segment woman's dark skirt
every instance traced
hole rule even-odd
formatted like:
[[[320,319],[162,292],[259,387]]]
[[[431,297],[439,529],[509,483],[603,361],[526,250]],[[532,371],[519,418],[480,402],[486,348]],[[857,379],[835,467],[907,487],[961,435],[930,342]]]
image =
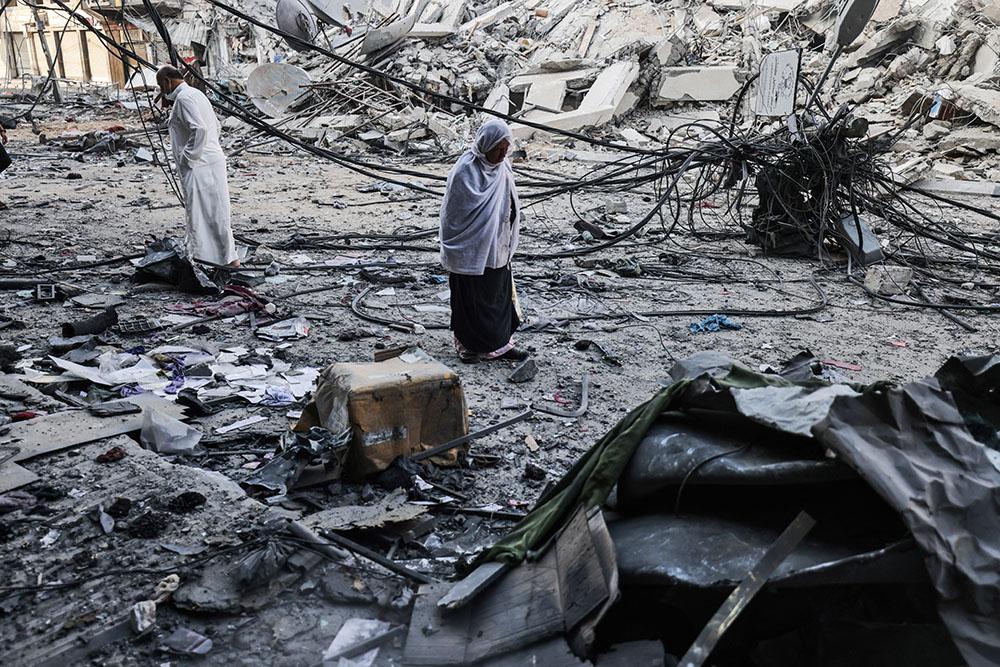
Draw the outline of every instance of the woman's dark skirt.
[[[460,344],[468,351],[480,354],[489,354],[507,345],[513,333],[521,323],[515,308],[512,274],[509,266],[502,268],[486,268],[484,274],[480,276],[449,274],[451,301],[451,328]]]

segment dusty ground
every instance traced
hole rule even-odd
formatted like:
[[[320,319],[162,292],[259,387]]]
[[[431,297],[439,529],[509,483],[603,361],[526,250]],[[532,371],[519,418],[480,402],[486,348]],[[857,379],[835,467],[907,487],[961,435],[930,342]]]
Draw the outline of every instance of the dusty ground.
[[[518,260],[514,269],[523,306],[532,323],[554,322],[554,326],[520,332],[518,342],[532,351],[540,369],[533,381],[510,384],[511,363],[459,364],[443,312],[417,312],[413,304],[444,305],[432,237],[410,242],[421,250],[364,249],[385,241],[363,237],[432,229],[437,226],[437,199],[396,202],[383,193],[358,191],[372,180],[302,154],[274,156],[245,152],[229,162],[235,233],[259,245],[255,255],[282,265],[279,277],[254,289],[288,313],[306,315],[313,324],[309,336],[285,350],[288,362],[321,368],[332,362],[369,361],[378,348],[416,344],[460,373],[471,411],[470,425],[475,430],[512,416],[522,403],[575,406],[581,377],[591,377],[590,408],[579,420],[542,415],[476,442],[475,451],[500,457],[496,465],[449,475],[446,482],[469,497],[466,505],[497,504],[517,511],[531,507],[546,482],[523,477],[526,463],[536,464],[555,480],[617,419],[664,384],[671,361],[707,348],[723,351],[753,367],[776,367],[803,348],[848,368],[829,367],[852,381],[901,380],[930,374],[954,352],[997,350],[996,316],[962,314],[978,331],[968,332],[938,313],[875,302],[846,280],[843,268],[822,268],[816,261],[769,259],[737,240],[701,241],[682,228],[666,239],[655,224],[636,242],[588,259],[631,258],[646,267],[642,277],[630,277],[570,260]],[[0,178],[0,197],[5,203],[0,251],[6,277],[26,275],[93,255],[99,260],[141,252],[147,239],[183,233],[183,213],[158,166],[133,163],[128,152],[81,161],[40,144],[27,125],[9,134],[16,165]],[[61,322],[81,317],[81,311],[58,303],[40,305],[11,291],[0,292],[0,315],[24,322],[27,327],[0,329],[0,341],[32,346],[21,354],[41,361]],[[137,293],[129,282],[133,267],[122,264],[59,274],[61,279],[92,292],[125,295],[121,317],[164,314],[164,306],[194,298],[178,291]],[[252,642],[259,655],[247,664],[302,664],[329,640],[328,633],[297,644],[272,627],[281,620],[258,615],[221,624],[246,630],[221,632],[213,661],[238,655],[236,634],[274,632],[276,640],[268,645]],[[396,260],[399,268],[377,270],[367,277],[408,274],[412,281],[395,286],[395,295],[370,295],[365,308],[377,317],[418,322],[428,330],[417,336],[358,319],[349,308],[352,298],[372,283],[356,270],[303,268],[294,262],[317,265],[344,255],[370,262]],[[566,198],[528,208],[523,225],[523,252],[545,252],[579,242]],[[829,302],[817,312],[776,317],[732,316],[742,329],[691,335],[687,325],[703,318],[683,311],[804,310],[820,300],[809,279],[813,278]],[[631,223],[646,212],[650,193],[588,193],[573,198],[580,212],[613,200],[624,200]],[[245,321],[212,322],[201,339],[220,345],[261,346]],[[110,112],[69,122],[55,117],[39,125],[50,136],[67,129],[89,130],[119,123],[134,127],[134,120]],[[295,234],[331,236],[358,233],[352,249],[278,248]],[[126,339],[110,333],[107,341],[122,348],[192,341],[199,336],[183,331]],[[245,474],[246,457],[233,455],[193,462],[239,481]],[[311,492],[310,500],[331,505],[358,502],[362,489],[346,486]],[[511,524],[496,522],[481,531],[444,524],[448,537],[470,533],[483,544]],[[262,411],[270,420],[253,427],[258,436],[280,432],[289,423],[284,410]],[[583,163],[530,160],[527,165],[572,176],[590,168]],[[247,415],[241,407],[195,422],[206,429]],[[282,607],[313,618],[318,604],[291,596]],[[613,357],[606,360],[598,349],[577,350],[579,339],[595,340]],[[126,649],[130,657],[155,655],[155,643]],[[251,256],[247,268],[258,276],[270,261]],[[410,162],[444,174],[448,165],[420,159]],[[151,585],[149,579],[122,585],[134,596]],[[934,298],[959,288],[928,285]],[[28,558],[22,566],[32,576],[42,561]],[[285,506],[297,514],[309,514],[309,503]],[[613,315],[602,319],[565,320],[572,315]],[[641,316],[641,312],[682,311],[671,316]],[[972,297],[989,303],[993,296],[976,289]],[[320,287],[332,289],[300,296],[285,295]],[[535,452],[524,442],[529,434],[539,446]],[[7,552],[4,562],[13,566],[19,558]],[[429,568],[444,574],[447,562]],[[118,611],[134,600],[122,599],[114,611]],[[613,229],[628,226],[622,217]]]

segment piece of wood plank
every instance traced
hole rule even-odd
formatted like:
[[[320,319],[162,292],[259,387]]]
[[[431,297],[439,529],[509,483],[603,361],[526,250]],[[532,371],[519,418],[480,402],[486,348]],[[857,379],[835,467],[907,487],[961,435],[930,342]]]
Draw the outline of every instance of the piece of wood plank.
[[[449,610],[457,609],[469,602],[477,595],[487,588],[509,570],[510,566],[506,563],[488,562],[479,566],[466,577],[451,587],[447,594],[439,600],[438,605]]]
[[[422,587],[416,603],[404,657],[406,664],[423,665],[467,664],[496,657],[560,634],[596,617],[617,594],[617,581],[608,569],[615,569],[613,549],[605,543],[606,528],[599,510],[589,520],[586,512],[580,507],[538,561],[522,563],[510,569],[496,564],[485,564],[460,585],[430,588]],[[457,609],[447,607],[452,600],[465,601]],[[589,632],[584,643],[593,637]]]
[[[410,622],[407,638],[404,649],[404,664],[418,666],[460,665],[465,663],[467,639],[472,616],[469,608],[464,608],[445,617],[443,609],[436,604],[449,590],[452,585],[444,583],[419,586]]]
[[[573,516],[555,546],[559,575],[559,586],[566,629],[573,628],[604,602],[608,597],[607,583],[598,557],[585,512],[580,508]]]

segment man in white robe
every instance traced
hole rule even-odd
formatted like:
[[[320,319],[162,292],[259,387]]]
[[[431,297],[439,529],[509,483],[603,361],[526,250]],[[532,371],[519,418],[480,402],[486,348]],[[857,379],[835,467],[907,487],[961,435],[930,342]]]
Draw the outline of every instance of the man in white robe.
[[[239,262],[231,226],[230,199],[227,178],[226,158],[219,141],[220,124],[210,102],[204,93],[188,85],[180,71],[169,65],[157,71],[157,82],[163,96],[172,103],[168,126],[175,161],[185,200],[188,250],[192,258],[222,266],[239,267]]]

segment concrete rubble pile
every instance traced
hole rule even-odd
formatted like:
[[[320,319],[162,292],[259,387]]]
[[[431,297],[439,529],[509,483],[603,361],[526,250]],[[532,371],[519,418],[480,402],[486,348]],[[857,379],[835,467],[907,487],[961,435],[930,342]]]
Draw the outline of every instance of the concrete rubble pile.
[[[674,131],[692,121],[723,122],[736,113],[740,121],[752,118],[751,95],[739,95],[746,81],[756,73],[764,55],[790,49],[802,49],[802,74],[814,82],[828,61],[833,47],[822,48],[835,19],[835,3],[812,0],[718,1],[704,5],[680,2],[633,2],[509,0],[499,3],[429,2],[416,7],[368,7],[368,26],[388,23],[374,49],[335,50],[425,89],[564,130],[585,131],[636,147],[655,148],[711,136],[703,126]],[[859,105],[855,114],[867,119],[870,136],[890,136],[904,128],[892,156],[899,179],[909,184],[921,178],[999,181],[1000,67],[1000,6],[993,0],[895,2],[881,3],[862,37],[837,60],[822,99],[833,109],[844,103]],[[468,138],[470,124],[459,104],[419,95],[388,80],[337,64],[318,53],[290,52],[286,67],[300,68],[301,86],[290,112],[286,104],[270,115],[291,118],[290,126],[308,140],[360,150],[370,147],[394,151],[459,150]],[[515,125],[515,137],[556,155],[574,156],[547,143],[566,140],[525,125]],[[906,124],[913,113],[922,115],[915,123]],[[588,151],[576,157],[601,159]]]

